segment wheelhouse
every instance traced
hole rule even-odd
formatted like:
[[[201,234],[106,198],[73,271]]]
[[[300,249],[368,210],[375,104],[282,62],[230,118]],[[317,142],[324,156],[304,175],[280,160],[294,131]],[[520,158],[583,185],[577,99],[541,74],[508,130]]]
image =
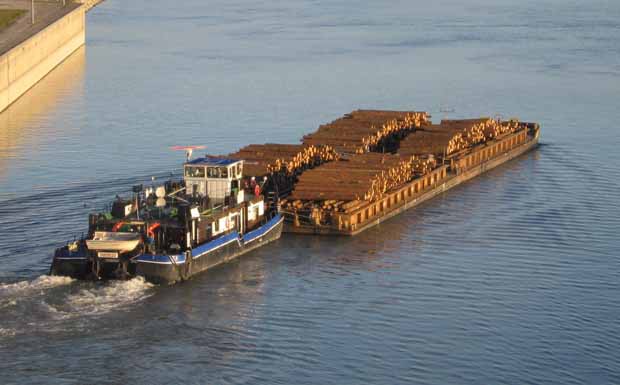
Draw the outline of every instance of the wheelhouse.
[[[232,202],[236,203],[240,203],[244,201],[244,192],[241,186],[241,182],[243,175],[243,160],[226,159],[210,157],[204,157],[189,161],[184,164],[184,178],[187,194],[195,196],[208,197],[213,204],[224,203],[228,199],[232,198]]]

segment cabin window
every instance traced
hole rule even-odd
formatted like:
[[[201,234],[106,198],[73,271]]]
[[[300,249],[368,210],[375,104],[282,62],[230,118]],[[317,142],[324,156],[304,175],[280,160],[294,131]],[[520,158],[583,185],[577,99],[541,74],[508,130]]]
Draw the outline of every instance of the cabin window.
[[[369,217],[369,209],[366,209],[365,212],[365,219],[368,219]]]
[[[218,219],[213,222],[214,227],[214,231],[212,232],[217,233],[220,231],[219,228],[219,219]]]
[[[228,178],[228,168],[226,167],[221,167],[220,170],[220,177],[223,178]]]
[[[405,200],[405,191],[402,191],[401,194],[401,200]]]
[[[185,176],[188,177],[204,178],[205,176],[205,168],[203,167],[189,166],[185,168]]]
[[[358,213],[357,216],[357,223],[361,223],[362,221],[362,213]]]
[[[415,194],[416,193],[420,192],[419,191],[419,183],[416,183],[414,187]]]
[[[210,178],[219,178],[219,168],[215,167],[208,167],[207,170],[207,176]]]

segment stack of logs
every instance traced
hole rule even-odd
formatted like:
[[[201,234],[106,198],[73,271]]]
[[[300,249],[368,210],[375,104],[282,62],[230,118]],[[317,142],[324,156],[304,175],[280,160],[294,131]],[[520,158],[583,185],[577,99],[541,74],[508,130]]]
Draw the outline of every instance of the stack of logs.
[[[261,176],[278,172],[282,172],[288,175],[294,175],[308,169],[329,161],[337,160],[339,156],[332,147],[328,146],[301,145],[281,144],[269,144],[260,145],[254,144],[243,147],[238,152],[227,155],[227,157],[235,159],[244,159],[244,174],[250,176]]]
[[[289,199],[291,201],[301,200],[306,201],[347,201],[360,200],[373,201],[381,198],[388,191],[432,170],[436,165],[434,158],[405,157],[389,154],[367,153],[352,156],[349,158],[325,164],[312,170],[304,172],[300,177]]]
[[[361,154],[380,149],[393,141],[397,141],[416,128],[428,122],[429,115],[424,112],[357,110],[328,124],[320,126],[316,132],[304,136],[303,143],[307,145],[327,145],[331,146],[340,153]]]
[[[449,141],[446,148],[446,156],[462,150],[498,137],[502,135],[516,131],[519,126],[518,120],[514,119],[507,121],[502,121],[491,119],[486,119],[464,128],[461,132],[457,132]]]
[[[398,153],[404,156],[432,154],[438,157],[446,156],[496,138],[502,135],[513,132],[518,129],[519,125],[518,120],[500,121],[487,118],[481,118],[479,119],[444,120],[438,125],[425,125],[409,135],[400,142]]]

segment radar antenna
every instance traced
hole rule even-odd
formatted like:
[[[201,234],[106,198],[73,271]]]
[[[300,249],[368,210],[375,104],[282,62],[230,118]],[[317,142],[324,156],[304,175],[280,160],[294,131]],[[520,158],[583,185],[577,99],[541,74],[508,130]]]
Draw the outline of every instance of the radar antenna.
[[[190,162],[193,151],[194,150],[201,149],[205,149],[206,147],[207,146],[199,145],[195,145],[193,146],[172,146],[171,149],[174,150],[184,150],[186,153],[186,161]]]

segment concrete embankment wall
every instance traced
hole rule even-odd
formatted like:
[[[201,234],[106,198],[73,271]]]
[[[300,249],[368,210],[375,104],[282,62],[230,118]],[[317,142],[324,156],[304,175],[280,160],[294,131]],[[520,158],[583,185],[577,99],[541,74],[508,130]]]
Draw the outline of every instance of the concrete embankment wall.
[[[33,36],[11,49],[0,57],[0,112],[5,109],[70,55],[85,43],[85,6],[80,6],[54,22]]]
[[[104,0],[79,0],[76,2],[83,4],[84,4],[86,12],[87,11],[96,6],[98,4]]]

